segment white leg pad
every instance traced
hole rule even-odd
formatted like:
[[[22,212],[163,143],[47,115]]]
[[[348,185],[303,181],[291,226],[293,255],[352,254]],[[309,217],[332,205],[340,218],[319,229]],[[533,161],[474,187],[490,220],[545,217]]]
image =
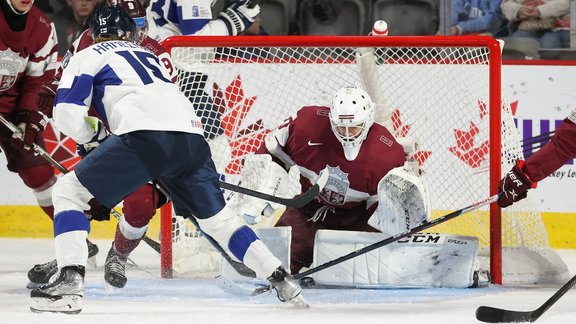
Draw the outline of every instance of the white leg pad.
[[[258,248],[255,247],[254,251],[252,251],[254,244],[251,245],[245,256],[245,261],[247,265],[258,273],[266,273],[259,277],[266,278],[271,272],[271,270],[275,270],[278,266],[283,265],[286,269],[290,269],[290,255],[291,227],[275,227],[273,228],[259,228],[253,229],[263,244],[258,244]],[[265,245],[275,257],[279,261],[269,261],[269,265],[261,267],[264,268],[258,271],[249,265],[247,259],[254,259],[256,263],[258,259],[253,257],[253,252],[257,253],[260,248],[261,245]],[[222,260],[221,274],[238,282],[252,280],[238,274],[225,260]]]
[[[233,256],[228,248],[228,244],[232,235],[233,235],[235,231],[244,225],[234,211],[230,207],[226,205],[222,210],[215,215],[207,219],[197,219],[198,222],[202,230],[213,238],[232,256]]]
[[[54,215],[56,215],[60,212],[67,210],[78,210],[82,211],[91,209],[88,203],[93,197],[91,193],[80,183],[74,171],[66,174],[57,181],[52,190],[52,201],[54,205]]]
[[[55,237],[55,248],[58,267],[61,268],[72,265],[79,265],[86,266],[88,255],[88,250],[86,240],[88,233],[87,231],[73,231],[69,232],[63,233]]]
[[[477,268],[478,239],[474,237],[438,234],[416,234],[331,267],[312,275],[318,284],[358,287],[391,287],[424,288],[436,287],[465,288],[471,286],[473,282],[473,273]],[[313,266],[322,264],[386,238],[386,234],[348,231],[319,230],[316,236]]]

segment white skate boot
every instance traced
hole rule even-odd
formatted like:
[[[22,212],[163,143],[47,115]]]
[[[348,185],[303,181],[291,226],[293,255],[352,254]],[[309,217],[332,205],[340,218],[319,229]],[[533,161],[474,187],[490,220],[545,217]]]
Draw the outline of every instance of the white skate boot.
[[[47,312],[74,314],[78,314],[82,309],[81,301],[84,294],[84,280],[85,270],[83,266],[68,266],[61,269],[57,277],[49,284],[33,290],[31,293],[32,302],[30,307],[31,311],[38,313]]]
[[[280,267],[275,270],[271,276],[267,278],[276,292],[279,300],[283,302],[287,302],[299,308],[309,308],[308,304],[303,297],[301,293],[302,289],[300,286],[283,267]]]

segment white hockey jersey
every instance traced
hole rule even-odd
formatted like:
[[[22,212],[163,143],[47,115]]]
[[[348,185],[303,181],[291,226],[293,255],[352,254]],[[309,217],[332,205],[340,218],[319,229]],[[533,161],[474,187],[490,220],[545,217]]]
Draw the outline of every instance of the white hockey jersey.
[[[66,63],[56,95],[53,116],[54,122],[59,130],[81,144],[90,141],[94,135],[94,131],[84,119],[91,104],[95,108],[96,112],[108,125],[111,132],[117,135],[140,130],[153,130],[176,131],[199,134],[203,134],[200,118],[195,114],[193,106],[172,81],[169,73],[159,61],[158,57],[146,49],[133,43],[124,41],[108,41],[95,44],[77,53]]]
[[[208,0],[152,0],[147,9],[147,13],[149,24],[149,36],[160,42],[171,36],[182,35],[215,36],[228,36],[229,33],[224,22],[218,19],[213,20],[212,4],[216,1]]]

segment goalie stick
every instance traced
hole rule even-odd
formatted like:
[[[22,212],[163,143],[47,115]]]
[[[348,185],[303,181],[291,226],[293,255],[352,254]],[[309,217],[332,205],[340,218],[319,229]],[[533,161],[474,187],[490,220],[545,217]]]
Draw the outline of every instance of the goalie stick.
[[[324,169],[320,174],[318,179],[312,187],[304,193],[299,196],[292,198],[283,198],[271,195],[243,187],[220,181],[220,187],[228,190],[258,198],[272,202],[278,203],[293,208],[300,208],[304,206],[314,199],[326,185],[329,175],[330,174]]]
[[[34,142],[32,148],[37,156],[38,154],[63,174],[69,173],[69,170],[57,161],[41,147]],[[21,130],[5,118],[0,113],[0,122],[6,126],[12,133],[21,138]],[[159,253],[161,253],[160,244],[152,239],[144,235],[143,239],[149,246]],[[113,207],[111,210],[111,214],[119,220],[121,216]]]
[[[532,311],[519,311],[509,310],[486,306],[480,306],[476,311],[476,317],[479,321],[491,323],[499,323],[534,322],[552,306],[567,292],[576,284],[576,276],[574,276],[565,284],[551,297],[539,307]]]
[[[364,247],[332,260],[295,275],[292,277],[296,280],[299,280],[312,274],[359,256],[379,248],[397,241],[401,239],[435,226],[479,208],[497,201],[501,193],[499,193],[490,197],[466,207],[424,223],[414,228],[407,232],[398,234]],[[252,292],[251,296],[255,296],[270,290],[269,286],[262,288],[258,288]]]

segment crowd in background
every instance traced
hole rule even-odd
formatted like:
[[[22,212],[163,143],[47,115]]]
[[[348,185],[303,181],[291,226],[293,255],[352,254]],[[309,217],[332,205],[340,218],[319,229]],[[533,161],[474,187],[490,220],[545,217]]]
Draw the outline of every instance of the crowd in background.
[[[365,35],[370,31],[371,25],[376,19],[382,19],[388,22],[389,35],[451,35],[486,34],[505,39],[508,48],[512,50],[518,49],[521,55],[508,58],[549,59],[571,59],[576,55],[576,51],[570,51],[570,6],[568,0],[451,0],[450,20],[448,29],[442,30],[440,18],[441,0],[264,0],[261,4],[261,14],[262,24],[255,33],[265,35]],[[94,8],[106,2],[102,0],[45,0],[34,4],[51,16],[56,26],[59,43],[59,56],[63,56],[70,45],[88,26],[88,19]],[[233,0],[216,0],[213,4],[222,6]],[[142,0],[146,7],[151,1]],[[287,11],[283,18],[281,11]]]

